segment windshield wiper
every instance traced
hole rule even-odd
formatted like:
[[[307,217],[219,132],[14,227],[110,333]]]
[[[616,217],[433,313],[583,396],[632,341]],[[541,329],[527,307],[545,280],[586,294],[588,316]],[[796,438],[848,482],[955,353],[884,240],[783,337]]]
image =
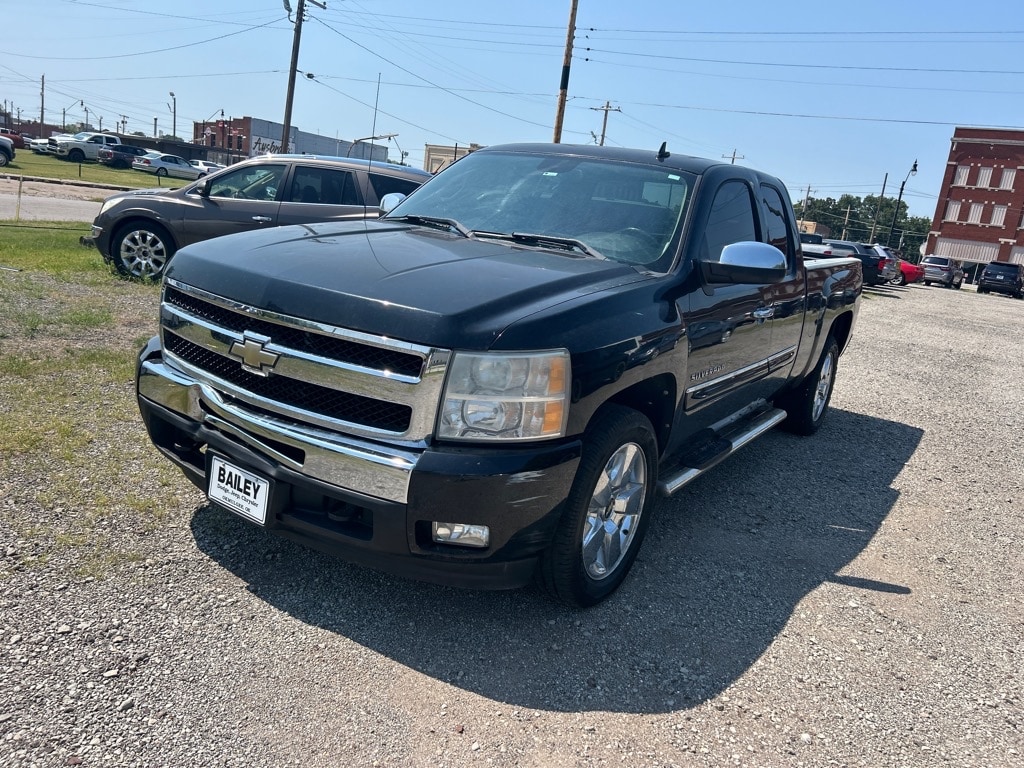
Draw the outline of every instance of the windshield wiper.
[[[591,257],[602,259],[607,259],[604,255],[584,242],[574,238],[540,234],[517,232],[509,233],[493,232],[474,230],[469,233],[477,237],[501,239],[523,244],[541,247],[554,247],[566,250],[578,250]]]
[[[465,237],[470,237],[471,233],[467,228],[456,220],[448,218],[412,214],[408,215],[387,218],[388,221],[402,221],[445,230],[454,230]]]

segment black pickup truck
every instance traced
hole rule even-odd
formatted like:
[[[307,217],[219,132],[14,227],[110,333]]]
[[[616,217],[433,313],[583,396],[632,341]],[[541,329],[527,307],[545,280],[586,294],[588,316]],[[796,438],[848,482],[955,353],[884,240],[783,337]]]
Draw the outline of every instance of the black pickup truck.
[[[159,334],[140,352],[137,373],[138,402],[152,441],[211,501],[279,534],[360,564],[430,581],[474,588],[515,588],[536,580],[561,601],[580,607],[597,603],[617,589],[635,560],[659,494],[671,495],[777,423],[801,435],[816,432],[827,411],[840,354],[850,342],[863,283],[858,259],[821,259],[805,267],[789,195],[780,180],[747,168],[657,151],[523,144],[483,148],[458,161],[406,198],[386,196],[381,220],[303,225],[228,236],[185,247],[169,262],[162,288]]]

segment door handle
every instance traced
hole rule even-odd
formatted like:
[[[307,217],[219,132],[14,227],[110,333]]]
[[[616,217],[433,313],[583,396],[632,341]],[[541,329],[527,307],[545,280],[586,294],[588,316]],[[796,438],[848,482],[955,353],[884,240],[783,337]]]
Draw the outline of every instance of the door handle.
[[[754,319],[763,320],[771,319],[774,314],[774,307],[763,307],[754,310],[752,315],[756,318]]]
[[[261,223],[265,223],[272,222],[272,217],[262,216],[251,216],[253,221]]]

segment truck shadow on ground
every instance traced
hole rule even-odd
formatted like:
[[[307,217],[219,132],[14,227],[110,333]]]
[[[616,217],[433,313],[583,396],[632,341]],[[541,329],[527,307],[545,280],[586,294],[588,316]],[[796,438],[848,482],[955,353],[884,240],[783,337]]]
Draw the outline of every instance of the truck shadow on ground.
[[[660,501],[635,569],[616,596],[586,612],[564,608],[533,589],[510,592],[472,592],[413,582],[355,567],[270,535],[219,509],[202,505],[191,518],[197,545],[221,566],[237,575],[259,599],[303,622],[345,637],[424,675],[508,705],[554,711],[666,712],[697,705],[726,690],[771,646],[804,596],[829,581],[846,586],[857,599],[870,600],[870,591],[909,595],[906,586],[874,580],[871,573],[839,574],[866,547],[894,505],[898,493],[890,486],[920,444],[921,429],[833,408],[819,435],[806,440],[777,432],[760,439],[669,499]]]

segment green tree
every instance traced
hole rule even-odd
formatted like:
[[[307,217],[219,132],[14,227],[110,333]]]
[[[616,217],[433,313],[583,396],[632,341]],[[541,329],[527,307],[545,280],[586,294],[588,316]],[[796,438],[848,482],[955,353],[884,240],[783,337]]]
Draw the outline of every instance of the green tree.
[[[817,222],[829,228],[832,238],[858,242],[887,244],[901,251],[908,260],[918,261],[918,247],[926,238],[932,221],[925,217],[909,217],[907,204],[901,199],[898,212],[895,198],[870,195],[863,197],[844,195],[837,200],[832,198],[808,198],[804,212],[804,200],[794,204],[794,211],[798,221]]]

